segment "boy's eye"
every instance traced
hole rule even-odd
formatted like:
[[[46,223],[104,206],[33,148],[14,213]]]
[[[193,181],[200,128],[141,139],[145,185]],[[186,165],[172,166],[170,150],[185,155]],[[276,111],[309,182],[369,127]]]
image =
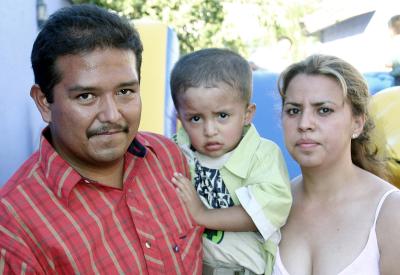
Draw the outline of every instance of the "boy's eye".
[[[195,123],[200,121],[200,117],[198,116],[192,116],[194,117],[190,118],[190,121],[195,122]]]

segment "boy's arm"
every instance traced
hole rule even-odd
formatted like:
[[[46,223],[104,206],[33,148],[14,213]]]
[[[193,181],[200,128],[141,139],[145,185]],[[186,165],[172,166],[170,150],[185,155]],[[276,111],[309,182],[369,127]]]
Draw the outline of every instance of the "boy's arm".
[[[277,145],[269,143],[265,143],[257,152],[257,165],[255,165],[248,180],[247,185],[236,190],[236,194],[242,206],[252,219],[265,240],[269,239],[276,231],[280,229],[285,223],[291,207],[292,199],[289,179],[285,162],[282,153]]]
[[[257,229],[251,218],[241,205],[226,208],[210,209],[206,208],[199,198],[192,182],[177,172],[173,177],[172,181],[177,187],[178,194],[180,195],[192,216],[198,224],[209,229],[239,232],[252,231],[256,231]]]

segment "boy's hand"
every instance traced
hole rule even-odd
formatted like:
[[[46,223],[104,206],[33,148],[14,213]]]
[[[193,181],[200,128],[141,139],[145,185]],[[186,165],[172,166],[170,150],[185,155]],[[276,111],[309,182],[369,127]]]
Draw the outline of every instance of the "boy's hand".
[[[196,222],[201,225],[202,216],[204,216],[207,209],[203,204],[200,199],[191,181],[179,173],[174,173],[174,176],[171,181],[175,184],[178,195],[181,197],[190,213]]]

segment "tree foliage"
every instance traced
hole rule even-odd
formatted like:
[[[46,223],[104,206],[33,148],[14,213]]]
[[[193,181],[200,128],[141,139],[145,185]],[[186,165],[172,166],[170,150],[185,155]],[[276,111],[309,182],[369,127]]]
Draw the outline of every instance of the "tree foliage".
[[[294,52],[295,56],[301,49],[301,45],[306,39],[302,33],[300,26],[300,19],[307,13],[312,11],[319,0],[310,0],[304,5],[304,1],[294,0],[228,0],[224,1],[214,0],[73,0],[73,3],[92,3],[115,11],[131,19],[140,19],[147,18],[164,22],[173,28],[177,33],[180,43],[180,49],[182,54],[206,47],[226,47],[239,52],[247,57],[257,47],[269,45],[276,42],[280,36],[288,36],[295,42]]]

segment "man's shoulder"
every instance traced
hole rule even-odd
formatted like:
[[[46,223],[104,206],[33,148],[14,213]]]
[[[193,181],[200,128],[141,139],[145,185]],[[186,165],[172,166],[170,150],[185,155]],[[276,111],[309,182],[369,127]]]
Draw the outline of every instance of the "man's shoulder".
[[[176,145],[173,141],[173,140],[167,137],[160,134],[151,132],[142,131],[137,133],[136,137],[143,145],[148,146],[166,145],[168,146],[172,145],[172,146],[176,147]]]
[[[136,138],[143,145],[156,153],[175,154],[181,154],[181,152],[179,148],[175,142],[171,139],[167,137],[157,133],[141,131],[137,133]]]

